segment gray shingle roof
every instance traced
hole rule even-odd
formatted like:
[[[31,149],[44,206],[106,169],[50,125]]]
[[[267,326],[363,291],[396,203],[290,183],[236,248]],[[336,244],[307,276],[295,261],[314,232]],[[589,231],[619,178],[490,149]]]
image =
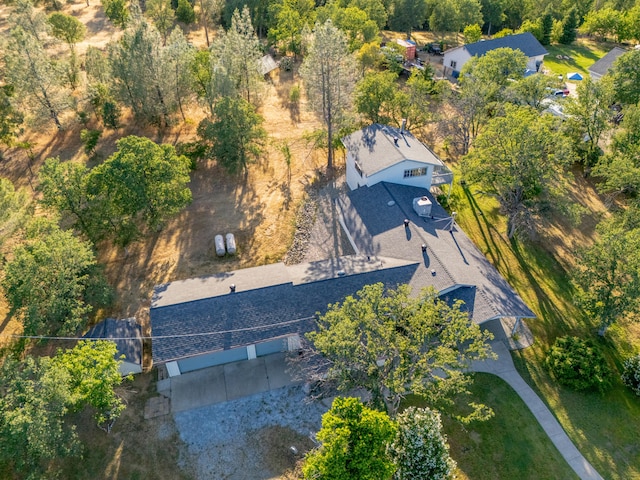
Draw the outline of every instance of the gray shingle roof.
[[[509,35],[496,39],[481,41],[465,45],[462,48],[466,49],[471,56],[482,56],[491,50],[499,48],[506,48],[517,49],[521,51],[528,57],[534,57],[540,55],[544,55],[548,53],[544,47],[540,43],[529,31],[521,34]]]
[[[113,339],[117,346],[118,352],[118,356],[124,355],[126,361],[140,365],[142,364],[142,332],[141,325],[136,322],[135,318],[119,319],[107,318],[96,325],[85,334],[82,338],[105,339]]]
[[[345,147],[349,151],[362,171],[369,176],[406,160],[411,160],[431,165],[443,165],[442,161],[425,145],[406,130],[402,133],[400,129],[385,125],[373,124],[341,139]],[[397,139],[397,143],[393,139]]]
[[[315,328],[315,313],[326,311],[328,304],[343,301],[346,296],[354,294],[366,285],[381,282],[392,288],[409,281],[416,270],[416,264],[392,268],[375,270],[363,273],[295,285],[291,283],[222,295],[189,302],[154,308],[150,312],[154,338],[152,346],[154,362],[161,363],[209,352],[257,343],[269,339],[297,333],[303,334]],[[194,334],[227,331],[227,333],[174,337],[174,335]]]
[[[292,266],[276,264],[157,286],[150,314],[154,340],[152,345],[154,362],[160,363],[224,349],[247,345],[296,333],[302,334],[315,328],[314,314],[326,311],[328,304],[339,302],[368,284],[382,282],[389,287],[407,283],[416,291],[432,285],[449,303],[461,298],[472,319],[478,324],[499,317],[535,317],[533,313],[458,226],[448,231],[448,215],[427,190],[382,182],[371,187],[364,187],[342,195],[336,203],[345,225],[361,255]],[[433,202],[432,218],[420,218],[412,209],[412,199],[425,195]],[[229,293],[228,284],[231,280],[237,284],[236,293]],[[405,217],[411,221],[408,230],[402,225]],[[347,276],[337,276],[338,270],[345,270]],[[427,252],[423,255],[421,247],[427,244]],[[222,331],[227,333],[200,334]]]
[[[619,47],[614,47],[614,48],[588,68],[589,72],[598,74],[604,76],[612,67],[616,59],[628,51],[624,49]]]

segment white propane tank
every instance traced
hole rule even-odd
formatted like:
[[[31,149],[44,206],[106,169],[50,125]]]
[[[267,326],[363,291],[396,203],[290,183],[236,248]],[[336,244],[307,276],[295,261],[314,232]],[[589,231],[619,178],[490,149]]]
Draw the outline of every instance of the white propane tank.
[[[224,240],[222,235],[218,234],[219,235],[216,235],[214,239],[215,243],[215,247],[216,255],[220,257],[224,256],[225,254],[225,249]]]
[[[236,244],[234,235],[231,233],[227,233],[226,236],[226,248],[228,254],[233,255],[236,253]]]

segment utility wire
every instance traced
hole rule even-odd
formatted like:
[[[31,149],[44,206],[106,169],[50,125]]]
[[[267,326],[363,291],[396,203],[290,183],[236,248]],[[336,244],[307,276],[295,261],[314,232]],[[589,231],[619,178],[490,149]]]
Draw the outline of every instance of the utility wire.
[[[140,339],[145,340],[193,337],[207,336],[234,333],[258,330],[288,325],[313,319],[316,317],[310,316],[282,322],[259,326],[217,331],[167,335],[132,337],[93,337],[89,338],[77,337],[43,336],[34,335],[32,336],[26,335],[0,334],[0,337],[48,340],[112,340],[110,341],[123,340]]]

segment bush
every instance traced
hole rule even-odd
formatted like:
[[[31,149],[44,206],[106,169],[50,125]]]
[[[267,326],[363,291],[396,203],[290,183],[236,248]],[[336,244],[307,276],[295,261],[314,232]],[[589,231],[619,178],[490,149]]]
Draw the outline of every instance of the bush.
[[[290,71],[292,70],[294,65],[294,61],[292,57],[286,56],[280,60],[279,64],[280,68],[284,71]]]
[[[95,148],[101,135],[102,131],[100,130],[91,130],[83,129],[80,133],[80,138],[84,145],[84,150],[87,155],[91,155],[95,152]]]
[[[557,381],[562,384],[578,390],[596,390],[602,393],[611,386],[612,374],[606,360],[594,344],[589,340],[584,340],[577,337],[564,336],[557,339],[551,348],[545,360],[545,364]]]
[[[195,13],[193,8],[189,0],[178,0],[178,6],[176,10],[176,18],[181,22],[186,24],[190,24],[195,22]]]
[[[108,128],[114,129],[118,128],[119,124],[120,114],[120,110],[117,104],[111,101],[105,101],[102,108],[102,120],[104,125]]]
[[[621,378],[624,384],[630,388],[636,395],[640,396],[640,354],[634,356],[629,358],[624,362],[623,367],[623,372]]]

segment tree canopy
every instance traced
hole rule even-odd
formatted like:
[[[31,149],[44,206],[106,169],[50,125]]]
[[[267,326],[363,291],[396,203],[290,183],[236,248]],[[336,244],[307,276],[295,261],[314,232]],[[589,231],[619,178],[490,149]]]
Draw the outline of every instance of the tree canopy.
[[[321,446],[307,455],[303,468],[304,479],[363,480],[381,480],[390,479],[395,469],[392,461],[387,454],[387,446],[395,435],[395,426],[386,414],[365,407],[359,399],[338,397],[333,402],[331,409],[322,416],[322,429],[315,435]]]
[[[624,104],[633,105],[637,105],[640,101],[640,50],[636,49],[628,52],[616,59],[611,74],[613,80],[615,96],[617,100]]]
[[[25,241],[16,247],[11,258],[6,265],[2,286],[11,309],[19,314],[24,326],[25,335],[71,334],[76,333],[85,323],[94,303],[103,306],[109,299],[109,289],[97,265],[96,259],[90,244],[74,236],[71,232],[62,230],[51,220],[40,218],[32,220],[27,227]]]
[[[552,198],[558,203],[563,187],[564,176],[563,172],[571,157],[562,137],[555,133],[557,119],[549,115],[541,115],[531,107],[519,107],[511,105],[504,105],[504,114],[491,119],[476,138],[471,151],[465,157],[462,164],[465,177],[468,181],[480,184],[490,193],[498,198],[502,210],[508,220],[507,233],[510,239],[518,232],[525,233],[534,231],[537,217],[540,209],[550,207]]]
[[[439,300],[435,291],[426,289],[413,297],[407,284],[388,291],[382,283],[366,286],[354,296],[348,296],[342,303],[332,304],[318,320],[318,330],[306,335],[314,349],[324,357],[323,369],[311,378],[323,384],[336,385],[341,391],[355,387],[364,388],[371,393],[373,405],[386,410],[392,417],[397,413],[401,399],[410,392],[427,397],[434,404],[446,404],[455,393],[464,393],[469,379],[461,371],[471,360],[489,357],[491,352],[488,342],[492,334],[480,330],[460,308],[460,302],[452,307]],[[307,356],[312,366],[316,360],[313,356]],[[484,413],[480,407],[472,415]]]

